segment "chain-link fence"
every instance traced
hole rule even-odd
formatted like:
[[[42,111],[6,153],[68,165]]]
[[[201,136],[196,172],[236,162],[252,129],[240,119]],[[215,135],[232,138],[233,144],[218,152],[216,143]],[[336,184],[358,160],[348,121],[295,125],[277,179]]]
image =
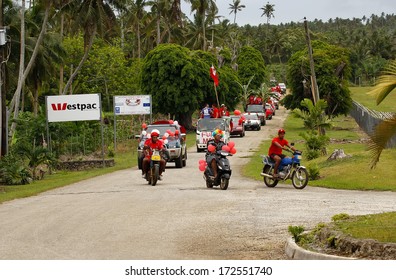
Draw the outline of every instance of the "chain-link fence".
[[[353,106],[350,112],[350,114],[355,120],[361,129],[369,135],[371,135],[374,131],[376,126],[384,120],[384,119],[392,117],[393,113],[385,112],[380,112],[369,109],[357,102],[353,100]],[[388,142],[386,148],[391,148],[396,147],[396,136],[393,136]]]

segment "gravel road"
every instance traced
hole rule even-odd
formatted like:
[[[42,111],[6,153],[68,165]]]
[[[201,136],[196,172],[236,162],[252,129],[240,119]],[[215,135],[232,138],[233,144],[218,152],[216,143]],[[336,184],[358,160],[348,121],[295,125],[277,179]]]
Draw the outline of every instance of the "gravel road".
[[[204,157],[204,153],[196,153],[194,148],[190,149],[186,168],[178,169],[171,163],[164,174],[164,179],[154,187],[148,185],[136,167],[87,180],[32,197],[7,202],[0,205],[0,259],[115,259],[185,259],[287,259],[283,249],[288,236],[287,227],[291,225],[302,225],[306,228],[314,227],[318,222],[329,222],[333,215],[344,212],[353,215],[396,211],[396,192],[385,192],[332,190],[307,186],[304,190],[295,190],[291,184],[281,184],[272,189],[265,187],[262,181],[256,181],[242,177],[240,171],[260,142],[273,136],[283,122],[286,112],[282,107],[261,131],[247,131],[245,138],[233,138],[238,152],[230,158],[233,172],[228,190],[207,189],[197,162]]]

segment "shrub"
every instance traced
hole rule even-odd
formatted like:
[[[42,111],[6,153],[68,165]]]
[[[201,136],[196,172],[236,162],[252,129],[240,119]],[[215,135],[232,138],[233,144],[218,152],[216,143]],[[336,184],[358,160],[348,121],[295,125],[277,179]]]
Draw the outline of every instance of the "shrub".
[[[315,180],[320,178],[320,171],[319,167],[315,164],[313,165],[311,165],[307,167],[307,170],[309,175],[309,179],[311,180]]]
[[[9,185],[17,185],[28,184],[32,181],[32,177],[27,166],[25,166],[23,162],[19,160],[10,154],[4,157],[0,162],[0,178],[2,178],[3,182]]]
[[[304,227],[302,226],[290,226],[289,225],[288,230],[292,235],[296,243],[299,242],[299,241],[301,237],[302,232],[304,232]]]
[[[328,136],[324,135],[319,135],[317,131],[307,131],[309,132],[300,133],[300,136],[304,138],[305,140],[305,144],[307,151],[307,159],[310,160],[314,159],[319,157],[323,151],[325,151],[326,147],[328,144],[330,140]]]

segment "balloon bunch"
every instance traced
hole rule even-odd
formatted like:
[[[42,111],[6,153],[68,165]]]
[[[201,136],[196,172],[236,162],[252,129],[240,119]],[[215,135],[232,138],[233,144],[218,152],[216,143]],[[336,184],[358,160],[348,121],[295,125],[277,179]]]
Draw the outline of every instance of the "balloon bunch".
[[[229,153],[234,154],[238,151],[235,148],[235,143],[233,141],[229,141],[227,145],[222,146],[222,150]],[[216,151],[216,147],[213,145],[209,145],[207,148],[207,150],[211,153],[215,153]]]
[[[228,144],[223,146],[222,149],[223,150],[230,153],[234,155],[237,151],[235,148],[235,143],[233,141],[229,141],[231,142],[228,142]]]
[[[202,172],[206,169],[207,163],[205,160],[201,159],[200,161],[199,159],[199,170]]]

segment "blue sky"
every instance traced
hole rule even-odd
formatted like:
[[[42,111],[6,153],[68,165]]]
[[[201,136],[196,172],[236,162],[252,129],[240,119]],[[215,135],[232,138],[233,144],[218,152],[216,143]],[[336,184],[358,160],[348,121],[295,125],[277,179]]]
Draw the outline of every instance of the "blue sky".
[[[275,5],[274,17],[270,21],[271,24],[287,23],[292,21],[301,23],[306,16],[308,21],[312,21],[316,18],[327,22],[329,18],[361,18],[364,16],[369,17],[373,14],[379,15],[383,12],[386,14],[396,14],[396,0],[268,0],[241,0],[241,3],[247,7],[237,14],[237,25],[243,25],[247,24],[256,25],[267,22],[265,16],[261,17],[262,13],[261,8],[268,2]],[[219,9],[219,14],[233,22],[234,15],[230,13],[229,5],[234,0],[217,0],[216,3]],[[182,9],[188,15],[190,15],[189,4],[182,0]]]

